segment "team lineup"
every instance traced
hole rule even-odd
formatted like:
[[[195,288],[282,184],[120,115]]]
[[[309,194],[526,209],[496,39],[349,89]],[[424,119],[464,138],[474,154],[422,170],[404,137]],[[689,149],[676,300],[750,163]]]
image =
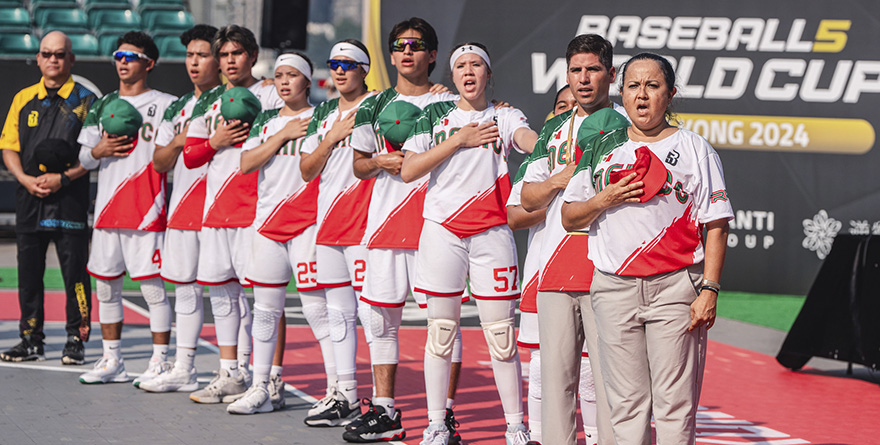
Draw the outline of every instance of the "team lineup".
[[[706,331],[714,322],[731,209],[719,156],[701,136],[670,124],[676,74],[664,58],[648,53],[636,55],[616,71],[610,43],[594,33],[575,37],[566,48],[568,85],[558,92],[543,128],[536,133],[521,110],[486,98],[494,73],[488,48],[477,42],[459,43],[446,58],[438,53],[438,35],[428,22],[415,17],[396,24],[387,37],[391,64],[398,71],[394,88],[370,92],[365,81],[373,59],[360,40],[344,39],[333,45],[326,63],[339,96],[312,107],[309,100],[314,64],[306,55],[293,51],[276,57],[273,81],[262,81],[251,74],[260,48],[252,32],[243,27],[198,25],[181,35],[192,92],[178,98],[150,88],[147,81],[160,53],[148,34],[132,31],[119,38],[114,58],[120,89],[92,103],[79,136],[81,167],[97,171],[98,185],[88,273],[95,277],[104,356],[78,379],[87,384],[130,381],[121,352],[123,318],[122,285],[124,273],[138,283],[149,310],[153,354],[148,367],[132,383],[148,392],[189,392],[194,403],[226,403],[231,414],[267,413],[285,407],[283,379],[286,288],[293,280],[307,321],[319,345],[327,381],[325,397],[312,406],[304,422],[311,427],[340,427],[345,442],[402,441],[407,435],[394,397],[403,307],[409,294],[428,315],[424,367],[428,419],[422,445],[462,443],[453,410],[462,362],[461,303],[475,299],[503,412],[507,445],[575,443],[578,404],[588,444],[650,444],[653,418],[659,443],[694,443],[697,410],[706,356]],[[207,286],[221,358],[214,379],[200,389],[194,362],[204,317],[203,292]],[[358,320],[369,345],[373,387],[370,399],[358,394],[356,372]],[[428,80],[437,63],[449,63],[453,92]],[[520,271],[512,230],[529,230],[527,255]],[[526,424],[519,346],[530,350]],[[507,159],[511,149],[529,156],[510,179]],[[623,104],[612,103],[608,91],[618,83]],[[173,310],[165,292],[165,281],[176,287]],[[173,187],[166,206],[166,174],[173,171]],[[170,354],[172,321],[176,325],[175,352]],[[252,309],[244,287],[253,287]]]

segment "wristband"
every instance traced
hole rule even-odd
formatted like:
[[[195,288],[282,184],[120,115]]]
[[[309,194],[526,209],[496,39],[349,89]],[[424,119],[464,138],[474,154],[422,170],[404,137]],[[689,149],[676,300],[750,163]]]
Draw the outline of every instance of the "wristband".
[[[701,286],[709,286],[715,289],[719,290],[723,287],[719,283],[711,280],[706,279],[702,279]]]
[[[62,188],[70,185],[71,181],[69,177],[63,172],[61,172],[60,175],[60,184]]]
[[[700,289],[701,291],[704,290],[709,290],[716,293],[716,295],[719,294],[720,290],[721,289],[711,286],[707,285],[703,285]]]

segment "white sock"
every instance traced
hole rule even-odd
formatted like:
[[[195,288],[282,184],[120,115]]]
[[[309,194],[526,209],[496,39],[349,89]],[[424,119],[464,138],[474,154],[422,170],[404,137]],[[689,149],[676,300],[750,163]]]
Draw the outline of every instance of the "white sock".
[[[236,378],[239,374],[238,361],[233,359],[224,359],[220,358],[220,368],[227,371],[231,378]]]
[[[121,351],[121,340],[102,340],[103,347],[104,357],[111,358],[118,360],[122,358]]]
[[[386,413],[389,417],[393,416],[395,403],[394,398],[384,397],[375,397],[372,399],[372,403],[377,406],[381,406],[384,408]]]
[[[173,367],[187,370],[191,370],[194,366],[194,361],[196,354],[196,350],[188,348],[177,348],[176,353],[176,358],[175,363]]]
[[[156,361],[163,362],[167,361],[167,358],[169,349],[169,345],[157,344],[153,344],[153,354],[150,361]]]
[[[441,411],[437,410],[428,410],[429,425],[445,425],[445,421],[446,415],[445,409]]]
[[[270,377],[276,377],[281,376],[284,367],[276,365],[272,365],[270,372]]]
[[[357,381],[353,379],[351,380],[340,380],[338,383],[338,390],[349,403],[355,403],[357,400]]]
[[[508,426],[508,432],[519,425],[523,424],[524,413],[520,412],[519,413],[509,414],[505,414],[505,420]]]
[[[448,398],[447,396],[446,403],[446,409],[452,409],[454,405],[454,399]]]

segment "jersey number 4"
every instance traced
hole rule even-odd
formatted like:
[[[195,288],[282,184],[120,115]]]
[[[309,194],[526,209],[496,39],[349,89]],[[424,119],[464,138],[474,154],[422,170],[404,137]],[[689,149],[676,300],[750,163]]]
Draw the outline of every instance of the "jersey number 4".
[[[152,257],[152,263],[157,265],[158,268],[161,269],[162,262],[160,250],[156,249],[153,254]]]

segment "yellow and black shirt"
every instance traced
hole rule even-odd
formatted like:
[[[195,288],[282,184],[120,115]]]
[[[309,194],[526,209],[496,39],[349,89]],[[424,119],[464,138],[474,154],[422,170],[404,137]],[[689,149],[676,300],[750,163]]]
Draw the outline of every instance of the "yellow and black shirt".
[[[51,138],[63,139],[78,149],[77,138],[89,109],[96,98],[95,94],[70,78],[58,89],[46,89],[43,78],[38,83],[20,91],[14,98],[0,137],[0,148],[19,152],[23,169],[26,174],[36,176],[42,174],[34,158],[35,147],[43,140]],[[25,188],[19,184],[16,195],[16,231],[28,232],[52,230],[75,231],[87,231],[87,215],[89,204],[89,175],[85,175],[45,198],[38,198],[29,194]]]

